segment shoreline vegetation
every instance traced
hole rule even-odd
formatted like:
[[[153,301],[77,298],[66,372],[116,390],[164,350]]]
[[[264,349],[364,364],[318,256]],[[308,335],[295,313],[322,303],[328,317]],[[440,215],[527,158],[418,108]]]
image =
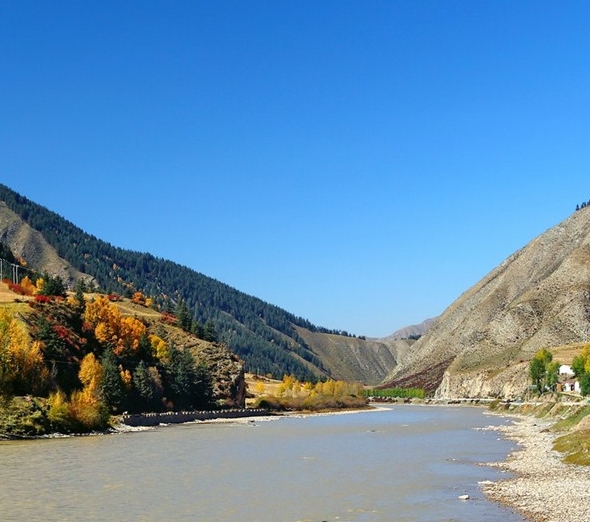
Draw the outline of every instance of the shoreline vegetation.
[[[586,404],[565,404],[549,402],[537,405],[510,406],[507,411],[491,410],[495,414],[509,418],[513,421],[509,425],[487,428],[498,431],[502,436],[517,443],[519,447],[510,454],[506,460],[489,464],[510,474],[509,478],[495,482],[484,482],[481,487],[489,499],[498,502],[515,510],[532,522],[570,522],[590,519],[590,406]]]

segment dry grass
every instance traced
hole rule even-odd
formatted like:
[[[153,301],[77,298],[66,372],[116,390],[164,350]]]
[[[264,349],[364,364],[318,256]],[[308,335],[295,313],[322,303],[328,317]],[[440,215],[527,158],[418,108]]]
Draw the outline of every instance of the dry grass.
[[[276,396],[280,385],[281,385],[282,381],[247,373],[245,377],[247,388],[250,396],[246,401],[247,405],[252,405],[256,400],[265,395],[269,395]]]
[[[583,348],[587,343],[576,343],[574,344],[561,346],[550,348],[549,349],[553,354],[553,359],[560,362],[560,364],[565,364],[570,365],[575,357],[580,354]]]
[[[7,284],[3,282],[0,282],[0,303],[14,303],[16,300],[21,301],[28,301],[32,299],[32,297],[19,295],[9,289]]]

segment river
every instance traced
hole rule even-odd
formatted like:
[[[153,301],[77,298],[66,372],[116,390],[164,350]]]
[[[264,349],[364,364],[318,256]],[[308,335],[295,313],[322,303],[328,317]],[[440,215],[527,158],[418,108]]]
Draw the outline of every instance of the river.
[[[138,432],[111,435],[0,442],[0,521],[125,521],[348,522],[523,521],[519,515],[486,500],[477,482],[502,478],[499,470],[479,464],[504,459],[515,443],[498,439],[498,432],[474,429],[509,421],[485,413],[484,408],[399,405],[380,410],[348,414],[282,418],[270,421],[255,419],[247,422],[197,423],[160,427]],[[471,497],[465,502],[457,498],[465,493]]]

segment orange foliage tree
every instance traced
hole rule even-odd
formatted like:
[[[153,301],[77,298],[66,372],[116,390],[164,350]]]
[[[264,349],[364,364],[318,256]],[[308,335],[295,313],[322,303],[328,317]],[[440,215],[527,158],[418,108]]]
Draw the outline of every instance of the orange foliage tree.
[[[109,299],[103,296],[98,296],[95,300],[87,304],[85,312],[85,320],[94,330],[95,336],[99,342],[110,345],[117,356],[136,353],[140,346],[141,339],[147,332],[146,326],[139,320],[133,317],[123,316],[118,307],[109,301]]]

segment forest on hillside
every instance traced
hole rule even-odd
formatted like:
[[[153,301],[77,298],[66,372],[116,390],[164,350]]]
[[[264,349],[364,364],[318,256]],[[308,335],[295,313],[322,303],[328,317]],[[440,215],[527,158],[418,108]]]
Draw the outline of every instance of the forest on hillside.
[[[60,256],[78,270],[91,276],[103,291],[129,296],[138,291],[152,298],[161,311],[175,309],[181,302],[186,306],[192,327],[197,334],[208,324],[212,326],[218,338],[245,361],[247,370],[280,378],[289,373],[302,380],[315,381],[329,376],[318,357],[297,333],[294,325],[314,331],[327,331],[278,307],[246,294],[180,264],[145,253],[136,252],[116,247],[89,234],[57,214],[33,202],[0,184],[0,199],[34,229],[39,231]]]
[[[215,397],[211,369],[192,349],[178,346],[161,322],[166,317],[153,321],[122,314],[118,306],[107,295],[94,295],[88,300],[79,284],[75,293],[67,296],[64,287],[49,276],[31,279],[26,275],[19,283],[8,283],[9,288],[17,294],[14,302],[2,304],[0,312],[0,433],[12,435],[37,435],[55,431],[65,433],[104,429],[109,425],[111,415],[123,412],[150,412],[208,409],[224,405]]]

